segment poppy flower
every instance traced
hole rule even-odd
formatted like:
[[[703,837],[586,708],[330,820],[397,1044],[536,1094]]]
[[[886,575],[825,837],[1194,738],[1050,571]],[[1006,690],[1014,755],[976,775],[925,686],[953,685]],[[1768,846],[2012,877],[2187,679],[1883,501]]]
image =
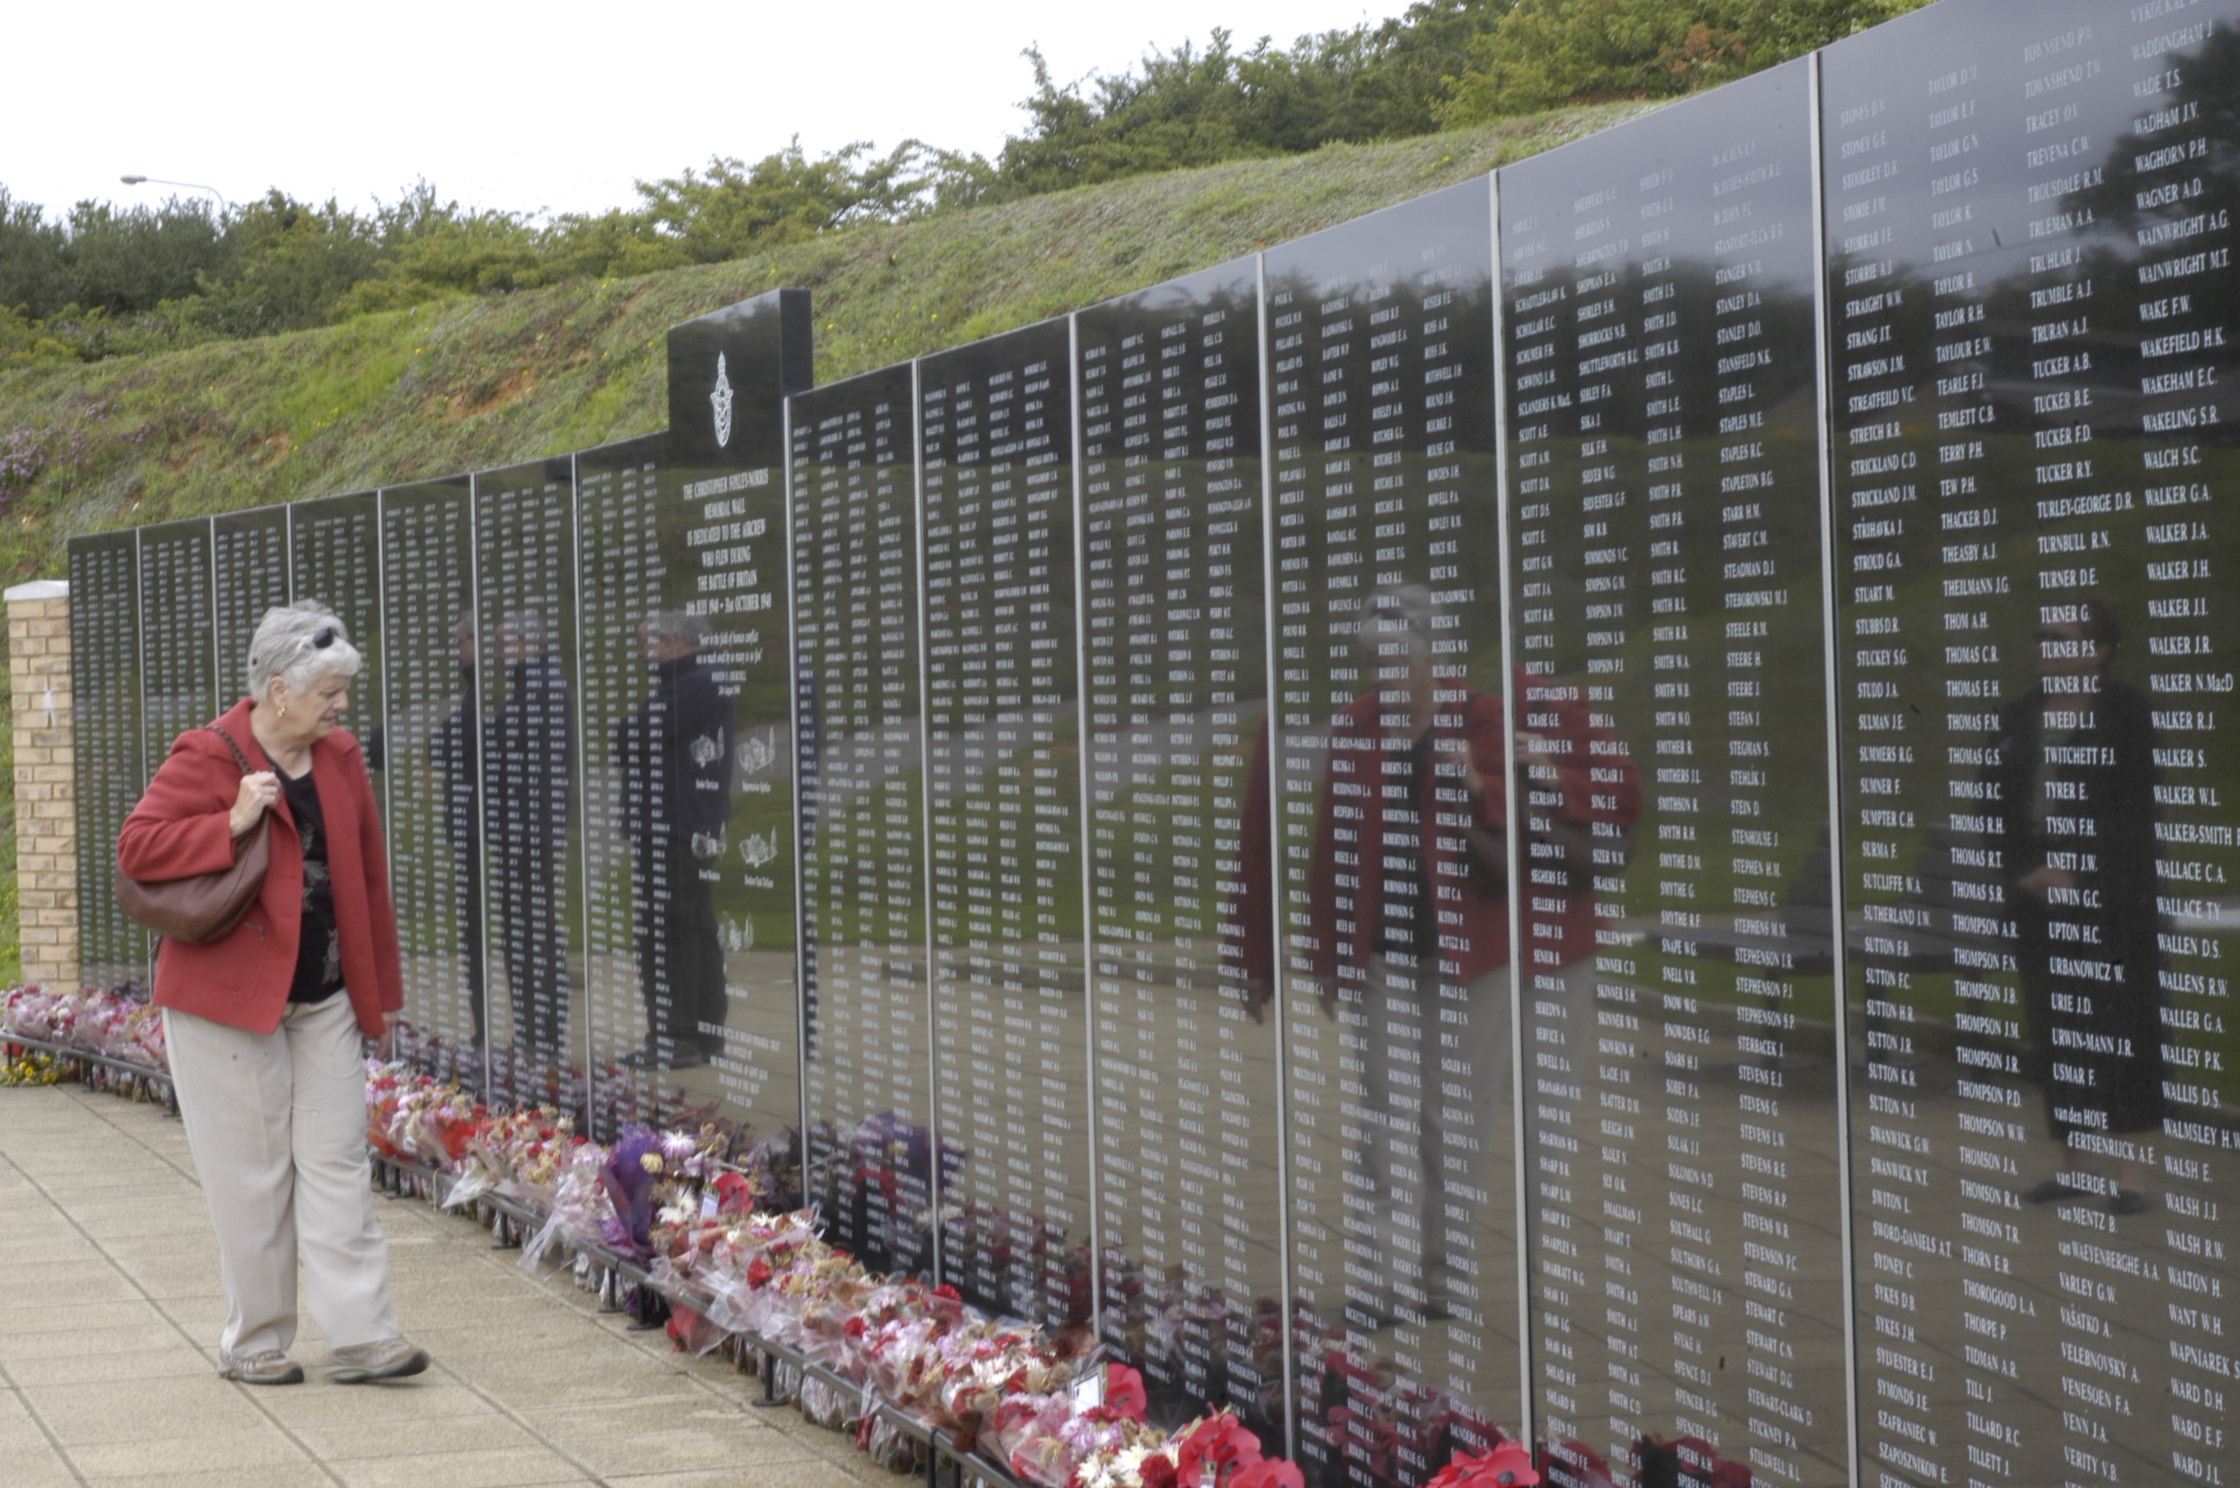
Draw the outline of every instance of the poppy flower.
[[[1256,1466],[1263,1460],[1258,1438],[1231,1413],[1224,1411],[1197,1424],[1176,1445],[1176,1472],[1181,1483],[1195,1485],[1201,1481],[1204,1467],[1210,1465],[1216,1470],[1217,1481],[1227,1482],[1229,1475],[1243,1468]]]
[[[1540,1474],[1533,1468],[1531,1453],[1516,1442],[1502,1442],[1482,1454],[1458,1454],[1425,1488],[1528,1488],[1541,1482]]]

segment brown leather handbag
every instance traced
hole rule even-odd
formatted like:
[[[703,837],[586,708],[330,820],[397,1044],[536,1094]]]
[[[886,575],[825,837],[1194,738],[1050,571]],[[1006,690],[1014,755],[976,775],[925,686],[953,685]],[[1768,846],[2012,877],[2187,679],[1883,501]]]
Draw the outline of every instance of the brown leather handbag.
[[[206,944],[223,938],[238,925],[258,898],[269,863],[271,814],[269,810],[245,840],[237,845],[235,861],[230,867],[179,879],[152,881],[130,878],[117,868],[114,881],[115,894],[126,915],[138,924],[165,937],[189,944]],[[251,771],[250,762],[237,742],[218,724],[204,725],[226,741],[245,777]]]

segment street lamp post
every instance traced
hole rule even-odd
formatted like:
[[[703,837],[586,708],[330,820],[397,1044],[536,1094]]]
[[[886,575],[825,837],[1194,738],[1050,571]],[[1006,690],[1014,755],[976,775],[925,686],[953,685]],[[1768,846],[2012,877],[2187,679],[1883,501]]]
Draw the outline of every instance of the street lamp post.
[[[219,202],[221,220],[230,209],[230,203],[216,188],[203,184],[155,178],[140,174],[125,174],[120,177],[121,182],[126,185],[159,184],[207,192]]]

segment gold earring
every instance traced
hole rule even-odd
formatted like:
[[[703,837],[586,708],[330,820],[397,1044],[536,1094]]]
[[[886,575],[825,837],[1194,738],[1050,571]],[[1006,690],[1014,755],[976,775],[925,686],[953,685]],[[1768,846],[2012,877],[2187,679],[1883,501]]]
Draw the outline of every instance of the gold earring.
[[[287,709],[285,703],[278,706],[277,717],[284,719]]]

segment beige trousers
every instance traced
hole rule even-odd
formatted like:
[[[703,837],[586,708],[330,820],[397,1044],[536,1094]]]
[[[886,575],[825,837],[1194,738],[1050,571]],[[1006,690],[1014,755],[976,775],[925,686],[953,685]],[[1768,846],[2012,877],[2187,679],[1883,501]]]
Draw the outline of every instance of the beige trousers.
[[[299,1250],[312,1318],[333,1348],[396,1338],[385,1238],[376,1219],[369,1170],[360,1029],[346,994],[315,1004],[290,1003],[277,1030],[265,1036],[166,1008],[164,1022],[171,1067],[182,1116],[218,1241],[229,1314],[220,1347],[232,1360],[291,1347],[296,1333]]]

